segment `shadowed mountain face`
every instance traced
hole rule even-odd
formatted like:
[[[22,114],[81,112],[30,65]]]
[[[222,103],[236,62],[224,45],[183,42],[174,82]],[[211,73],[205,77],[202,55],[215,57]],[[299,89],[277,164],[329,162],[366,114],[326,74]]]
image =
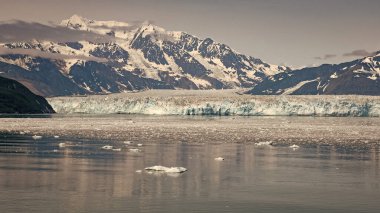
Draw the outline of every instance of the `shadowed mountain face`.
[[[13,80],[0,77],[0,113],[26,113],[30,114],[41,113],[54,113],[53,109],[43,97],[35,95],[23,85]]]
[[[209,38],[204,40],[183,32],[176,32],[168,31],[148,23],[133,25],[127,23],[111,21],[96,21],[73,15],[75,16],[61,22],[61,27],[67,28],[71,32],[91,33],[91,37],[98,36],[102,42],[97,42],[83,37],[74,41],[62,42],[51,40],[35,40],[27,42],[0,43],[1,48],[13,51],[12,54],[7,54],[0,56],[0,75],[20,81],[37,94],[45,96],[52,96],[113,93],[131,90],[152,89],[211,89],[234,88],[250,88],[269,76],[279,73],[290,71],[287,67],[272,65],[265,63],[258,59],[243,55],[238,53],[226,45],[218,43]]]
[[[250,94],[261,95],[277,95],[281,94],[296,95],[347,95],[351,94],[360,95],[380,95],[380,52],[379,52],[373,56],[366,57],[362,59],[336,65],[323,65],[318,67],[306,68],[285,73],[282,73],[269,77],[249,91]]]

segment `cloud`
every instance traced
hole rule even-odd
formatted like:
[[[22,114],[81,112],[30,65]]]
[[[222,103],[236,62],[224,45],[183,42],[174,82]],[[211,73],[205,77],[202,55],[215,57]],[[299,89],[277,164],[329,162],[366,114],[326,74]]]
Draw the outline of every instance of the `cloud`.
[[[367,50],[361,49],[359,50],[355,50],[349,53],[346,53],[342,55],[345,57],[362,57],[371,56],[376,54],[376,52],[368,52]]]
[[[330,59],[335,58],[338,56],[334,54],[327,54],[325,55],[321,57],[322,56],[316,57],[315,58],[315,59],[320,60],[326,60]]]
[[[35,40],[46,40],[54,42],[70,42],[84,40],[96,43],[102,43],[113,42],[115,38],[110,36],[102,35],[90,32],[84,31],[73,30],[62,26],[46,25],[38,23],[32,23],[21,21],[16,20],[9,22],[0,22],[0,42],[4,43],[15,42],[25,42]]]
[[[68,55],[55,53],[45,52],[39,50],[31,49],[23,49],[19,48],[11,49],[0,47],[0,55],[18,54],[21,55],[28,55],[33,57],[37,57],[46,58],[57,60],[74,59],[89,61],[103,62],[107,62],[108,60],[104,58],[100,58],[91,56],[75,55]]]

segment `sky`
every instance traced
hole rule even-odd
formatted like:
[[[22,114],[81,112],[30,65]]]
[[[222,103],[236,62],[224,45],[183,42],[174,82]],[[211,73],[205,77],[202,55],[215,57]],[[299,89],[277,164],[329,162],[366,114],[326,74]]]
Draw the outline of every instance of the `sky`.
[[[295,68],[299,67],[317,65],[325,63],[337,63],[359,58],[380,50],[380,0],[374,0],[79,0],[0,0],[0,21],[21,20],[29,22],[50,23],[58,23],[74,14],[97,20],[113,20],[130,22],[147,20],[168,30],[184,31],[202,38],[210,37],[214,40],[228,45],[236,51],[261,59],[268,63],[291,66]]]

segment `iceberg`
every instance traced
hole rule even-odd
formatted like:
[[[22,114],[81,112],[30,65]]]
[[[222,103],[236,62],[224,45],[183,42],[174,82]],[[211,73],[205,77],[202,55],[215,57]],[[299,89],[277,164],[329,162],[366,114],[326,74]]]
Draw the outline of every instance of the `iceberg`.
[[[118,113],[125,114],[171,115],[210,115],[227,116],[231,115],[246,116],[346,116],[369,117],[376,117],[380,116],[380,97],[372,96],[290,96],[286,95],[274,96],[257,96],[239,93],[234,90],[215,90],[199,91],[169,90],[150,90],[141,92],[130,92],[117,94],[103,95],[98,95],[79,97],[57,97],[47,99],[57,113],[71,114],[73,113],[96,114],[114,114]]]

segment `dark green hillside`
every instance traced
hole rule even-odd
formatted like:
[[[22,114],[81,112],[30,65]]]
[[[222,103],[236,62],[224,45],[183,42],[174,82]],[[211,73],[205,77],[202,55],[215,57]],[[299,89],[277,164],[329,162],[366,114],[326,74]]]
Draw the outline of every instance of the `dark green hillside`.
[[[47,101],[43,97],[36,95],[24,86],[16,81],[6,78],[0,77],[0,113],[20,113],[25,114],[50,113],[54,113],[54,111]]]

